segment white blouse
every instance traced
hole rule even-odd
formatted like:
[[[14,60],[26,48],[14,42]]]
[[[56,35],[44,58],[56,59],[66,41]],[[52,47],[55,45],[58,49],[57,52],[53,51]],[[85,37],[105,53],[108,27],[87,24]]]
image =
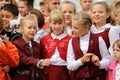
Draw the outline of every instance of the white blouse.
[[[99,45],[98,45],[100,52],[102,58],[100,62],[101,66],[99,67],[102,69],[106,69],[109,64],[110,64],[113,59],[111,58],[113,58],[109,53],[108,51],[105,43],[101,37],[99,37]],[[75,57],[73,48],[72,43],[72,38],[69,42],[68,47],[69,45],[67,53],[67,68],[72,71],[74,71],[78,69],[79,67],[83,65],[84,64],[82,64],[80,59],[75,60]],[[81,36],[80,39],[80,47],[84,55],[85,54],[87,53],[89,41],[90,33],[84,36]]]
[[[62,66],[66,66],[67,62],[62,59],[59,54],[59,52],[56,46],[56,49],[54,53],[50,59],[51,61],[52,66],[53,65]],[[61,40],[63,38],[67,36],[67,35],[68,34],[64,33],[58,36],[54,35],[56,34],[51,33],[51,35],[53,39],[57,39]],[[67,54],[67,53],[66,52],[66,54]]]
[[[117,27],[115,27],[108,23],[108,24],[105,25],[98,30],[95,26],[96,25],[92,25],[90,29],[91,32],[95,34],[101,33],[101,32],[105,31],[106,28],[110,28],[109,35],[108,34],[110,44],[109,51],[111,55],[113,52],[112,47],[115,41],[119,39],[120,37],[119,36],[119,32],[120,32]]]

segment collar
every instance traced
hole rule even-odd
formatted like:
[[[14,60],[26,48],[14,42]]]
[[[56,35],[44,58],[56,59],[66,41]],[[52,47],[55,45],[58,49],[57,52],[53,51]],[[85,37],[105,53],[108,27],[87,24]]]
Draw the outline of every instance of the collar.
[[[89,38],[90,34],[90,30],[87,35],[86,33],[84,36],[79,36],[80,40],[81,38],[84,39]]]
[[[101,30],[105,30],[106,28],[110,28],[111,26],[111,24],[109,23],[107,24],[106,24],[103,26],[98,30],[95,25],[92,25],[90,30],[93,32],[95,32]]]
[[[67,34],[65,33],[60,34],[62,35],[58,35],[58,36],[53,33],[51,33],[51,35],[53,39],[57,39],[61,40],[62,38],[66,37]]]
[[[21,37],[16,40],[14,41],[18,43],[17,44],[21,46],[25,46],[28,45],[26,41],[25,43],[25,40]],[[32,46],[32,40],[28,42],[30,42],[31,43],[30,46]]]

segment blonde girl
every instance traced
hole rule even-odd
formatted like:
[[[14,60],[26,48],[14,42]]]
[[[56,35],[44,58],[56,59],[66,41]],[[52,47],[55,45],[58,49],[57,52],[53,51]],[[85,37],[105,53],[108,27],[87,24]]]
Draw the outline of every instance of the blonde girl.
[[[43,50],[42,48],[44,55],[44,57],[50,59],[51,61],[51,62],[50,66],[46,67],[45,66],[45,71],[47,74],[47,79],[45,80],[69,80],[69,76],[68,71],[66,67],[67,61],[66,63],[66,58],[67,52],[68,42],[71,37],[67,35],[66,31],[65,30],[65,20],[63,12],[58,9],[56,9],[52,11],[51,12],[49,16],[50,31],[50,35],[49,33],[48,35],[43,37],[41,40],[40,45],[41,43]]]
[[[112,55],[112,46],[114,42],[118,39],[119,39],[119,33],[118,32],[120,31],[117,31],[117,28],[111,26],[110,22],[109,24],[110,11],[109,6],[104,2],[96,2],[92,7],[91,17],[92,19],[93,25],[92,25],[90,30],[92,30],[90,31],[98,36],[101,36],[105,42],[107,46],[107,47],[109,50]]]
[[[105,80],[106,78],[106,72],[105,70],[110,63],[111,61],[111,57],[107,50],[106,46],[102,38],[100,37],[98,37],[90,32],[90,27],[92,24],[91,20],[89,15],[83,12],[76,14],[72,17],[72,28],[73,34],[77,37],[75,37],[69,41],[67,55],[67,68],[72,71],[74,71],[73,75],[71,76],[72,78],[72,80]]]
[[[19,52],[20,59],[19,66],[18,65],[15,69],[14,68],[12,73],[11,71],[11,79],[14,80],[37,80],[42,79],[42,76],[40,75],[43,75],[39,73],[41,73],[41,68],[45,66],[48,66],[50,64],[50,60],[48,59],[41,59],[43,58],[41,53],[40,46],[39,44],[34,41],[33,40],[34,36],[36,33],[37,29],[36,22],[32,17],[28,16],[27,16],[23,18],[22,18],[20,22],[20,31],[22,35],[22,36],[13,41],[13,42],[16,46],[18,48]]]

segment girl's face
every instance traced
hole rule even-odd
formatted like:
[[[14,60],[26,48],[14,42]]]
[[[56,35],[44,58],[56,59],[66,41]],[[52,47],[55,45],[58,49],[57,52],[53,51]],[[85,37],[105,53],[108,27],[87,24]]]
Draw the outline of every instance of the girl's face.
[[[56,35],[61,35],[64,31],[64,23],[62,22],[58,23],[60,22],[54,22],[54,20],[51,20],[50,25],[52,32],[53,33]]]
[[[65,21],[67,26],[71,25],[71,19],[75,12],[74,11],[75,9],[73,5],[71,4],[63,4],[61,7],[61,11],[64,13],[65,17]]]
[[[20,1],[18,4],[18,6],[19,12],[21,16],[25,16],[28,10],[28,6],[26,5],[24,1]]]
[[[120,47],[119,49],[115,43],[113,50],[113,55],[116,60],[120,62]]]
[[[4,4],[9,4],[11,0],[0,0],[0,9],[3,5],[4,7]]]
[[[16,19],[11,12],[5,10],[1,10],[1,13],[0,13],[3,19],[3,27],[4,29],[9,30],[10,28],[10,20]]]
[[[72,22],[72,29],[73,35],[78,37],[79,36],[83,36],[87,34],[89,29],[90,28],[86,25],[87,26],[78,25],[77,23],[79,22],[73,21]]]
[[[34,38],[35,33],[36,35],[37,28],[35,22],[30,20],[26,20],[28,21],[25,21],[24,25],[21,27],[21,30],[22,36],[25,41],[29,41]]]
[[[100,24],[106,24],[106,21],[109,16],[106,11],[105,6],[100,4],[97,4],[93,6],[91,16],[93,23],[97,24],[95,25]]]

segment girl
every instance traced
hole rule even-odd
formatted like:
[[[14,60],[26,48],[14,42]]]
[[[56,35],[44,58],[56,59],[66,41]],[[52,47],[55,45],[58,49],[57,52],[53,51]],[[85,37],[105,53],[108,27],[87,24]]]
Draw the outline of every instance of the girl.
[[[105,44],[101,37],[98,37],[91,33],[90,32],[89,30],[92,23],[91,22],[90,18],[88,14],[82,12],[82,13],[75,14],[72,18],[72,28],[73,34],[77,37],[75,37],[69,41],[67,53],[67,68],[72,71],[74,71],[74,75],[72,76],[72,80],[105,80],[106,76],[106,72],[105,70],[110,63],[111,61],[111,57],[108,52]]]
[[[60,4],[60,8],[63,13],[64,13],[65,17],[66,29],[68,34],[71,35],[72,35],[71,19],[72,17],[76,12],[76,9],[75,4],[69,1],[64,1]]]
[[[34,37],[34,41],[38,42],[39,43],[40,43],[40,39],[44,36],[48,34],[49,33],[45,30],[41,29],[44,25],[45,24],[44,20],[44,16],[43,15],[39,10],[35,9],[32,9],[28,11],[28,15],[32,17],[37,21],[38,25],[36,26],[38,26],[38,30]]]
[[[114,27],[110,27],[112,26],[108,23],[106,22],[110,22],[108,20],[110,15],[110,11],[108,5],[104,2],[97,2],[93,5],[92,9],[91,16],[93,23],[93,25],[92,25],[90,30],[92,30],[90,31],[98,36],[101,36],[105,42],[107,46],[107,47],[112,55],[112,46],[114,42],[118,39],[119,39],[119,34],[118,36],[119,32],[118,34],[119,31],[116,30],[118,29]]]
[[[32,17],[28,16],[27,16],[23,18],[22,18],[20,22],[20,31],[22,35],[22,37],[20,37],[12,42],[15,44],[19,51],[20,60],[19,65],[15,70],[14,69],[12,73],[11,71],[11,76],[12,80],[42,80],[42,78],[40,72],[41,70],[38,68],[42,68],[44,66],[48,66],[50,64],[50,60],[48,59],[39,59],[42,58],[42,57],[39,44],[35,42],[32,40],[37,30],[36,22]]]
[[[113,45],[113,55],[115,60],[109,65],[108,70],[107,80],[120,80],[120,40],[117,40]]]
[[[66,56],[67,52],[68,42],[71,37],[66,34],[65,31],[65,22],[64,15],[61,11],[57,9],[58,10],[53,10],[50,14],[49,18],[50,26],[50,34],[47,35],[42,38],[40,44],[41,44],[43,49],[44,55],[45,58],[49,58],[51,61],[51,62],[50,66],[46,67],[45,66],[45,70],[47,77],[47,79],[45,80],[70,80],[68,79],[69,75],[68,77],[68,72],[66,66]]]

